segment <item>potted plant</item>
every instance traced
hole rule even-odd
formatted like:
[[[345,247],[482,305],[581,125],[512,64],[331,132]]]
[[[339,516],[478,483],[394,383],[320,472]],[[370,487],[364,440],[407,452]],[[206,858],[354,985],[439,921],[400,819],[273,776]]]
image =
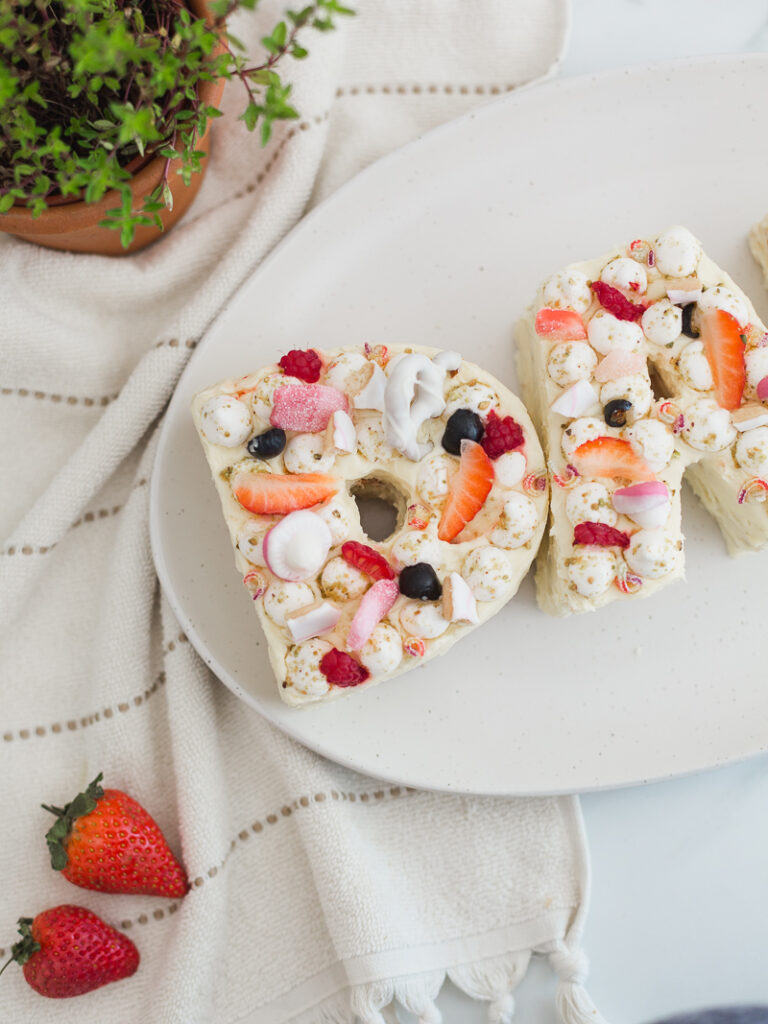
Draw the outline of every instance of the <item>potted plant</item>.
[[[141,250],[182,217],[201,185],[209,143],[210,121],[222,113],[217,107],[226,79],[239,78],[246,90],[246,105],[241,117],[249,131],[260,128],[263,145],[269,141],[273,121],[299,116],[290,103],[291,84],[284,84],[277,66],[285,58],[302,59],[308,55],[297,36],[307,26],[323,31],[334,28],[334,15],[353,13],[335,0],[318,0],[298,11],[288,11],[262,42],[266,52],[263,62],[249,65],[240,45],[225,29],[225,20],[236,7],[254,8],[259,0],[188,0],[188,7],[175,0],[5,0],[0,6],[0,230],[53,248],[114,255]]]

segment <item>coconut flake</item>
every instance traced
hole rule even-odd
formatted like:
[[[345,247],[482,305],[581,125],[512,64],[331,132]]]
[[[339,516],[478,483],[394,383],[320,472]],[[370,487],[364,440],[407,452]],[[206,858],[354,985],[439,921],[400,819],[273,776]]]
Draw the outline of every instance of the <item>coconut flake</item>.
[[[329,631],[335,627],[342,613],[339,608],[327,601],[319,601],[287,614],[285,618],[287,626],[295,643],[299,643],[318,636]]]

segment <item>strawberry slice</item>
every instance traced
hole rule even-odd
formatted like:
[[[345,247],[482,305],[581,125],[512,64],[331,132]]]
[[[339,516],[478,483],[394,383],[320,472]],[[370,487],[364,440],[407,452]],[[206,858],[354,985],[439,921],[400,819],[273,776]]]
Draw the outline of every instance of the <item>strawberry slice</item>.
[[[716,400],[721,407],[731,411],[737,409],[741,404],[746,378],[744,355],[744,346],[738,321],[729,313],[721,309],[699,310],[699,328],[705,351],[713,376]]]
[[[255,514],[263,515],[278,514],[285,514],[296,510],[308,508],[325,501],[336,493],[338,484],[335,478],[322,474],[288,474],[250,473],[241,469],[233,478],[231,483],[234,496],[242,507]]]
[[[438,527],[438,538],[443,541],[453,541],[482,508],[492,488],[494,477],[493,464],[480,444],[465,438],[461,441],[459,470],[452,479],[446,503]]]
[[[587,335],[581,316],[573,310],[562,310],[548,307],[544,307],[537,312],[535,322],[535,329],[537,334],[544,336],[554,341],[586,339]]]
[[[637,482],[654,480],[655,476],[648,466],[636,453],[628,441],[608,436],[603,436],[588,441],[576,448],[571,457],[571,461],[581,476],[588,478],[602,477],[607,478],[619,478]]]

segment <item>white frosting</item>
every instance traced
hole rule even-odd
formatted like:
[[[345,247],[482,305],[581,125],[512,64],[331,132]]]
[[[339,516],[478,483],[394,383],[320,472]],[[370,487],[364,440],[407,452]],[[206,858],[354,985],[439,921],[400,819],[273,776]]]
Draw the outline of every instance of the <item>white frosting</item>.
[[[498,395],[490,386],[480,382],[457,384],[448,391],[445,413],[446,418],[459,409],[468,409],[482,416],[487,414],[499,401]]]
[[[443,616],[439,605],[418,601],[409,601],[401,609],[399,618],[402,626],[409,634],[427,639],[432,639],[442,635],[447,629],[450,624]]]
[[[662,298],[650,306],[642,316],[641,325],[643,332],[648,340],[657,345],[669,345],[675,342],[680,336],[682,332],[682,310],[667,298]]]
[[[694,274],[702,254],[701,246],[697,239],[686,229],[680,226],[675,226],[659,236],[654,247],[655,264],[660,273],[669,277],[686,277]]]
[[[252,428],[251,415],[247,406],[236,398],[225,395],[219,395],[210,399],[203,405],[200,416],[202,433],[210,443],[228,447],[236,447],[244,443],[250,434]]]
[[[718,285],[704,291],[698,302],[699,309],[704,311],[714,309],[724,310],[732,315],[743,329],[749,322],[749,314],[747,306],[744,300],[725,285]]]
[[[342,602],[353,600],[361,596],[369,587],[371,580],[361,571],[349,563],[341,556],[337,556],[330,559],[323,569],[320,580],[322,592],[326,597]]]
[[[603,419],[591,418],[576,419],[564,429],[561,442],[562,449],[566,457],[570,456],[576,449],[586,442],[610,433]]]
[[[544,283],[543,293],[545,306],[558,309],[571,309],[583,315],[592,303],[592,294],[587,276],[578,270],[557,272]]]
[[[631,444],[634,451],[642,458],[654,473],[658,473],[668,466],[673,456],[675,449],[674,437],[670,429],[661,422],[654,419],[642,419],[624,430],[624,436]]]
[[[422,425],[425,421],[442,413],[446,405],[443,392],[447,368],[421,353],[406,353],[393,359],[385,391],[384,406],[384,429],[388,442],[396,449],[413,461],[418,461],[430,451],[431,445],[418,442],[417,436]]]
[[[266,566],[262,548],[263,540],[268,524],[258,520],[247,520],[238,530],[236,543],[239,550],[252,565]]]
[[[539,515],[536,504],[526,495],[517,492],[507,495],[501,517],[498,524],[491,533],[489,538],[491,543],[506,549],[512,549],[520,547],[529,541],[535,533],[537,528]]]
[[[269,569],[281,579],[293,581],[304,580],[316,575],[324,564],[332,544],[331,533],[326,523],[311,511],[306,509],[290,512],[281,519],[267,532],[263,544],[263,553]]]
[[[703,342],[695,340],[685,346],[681,352],[678,361],[678,369],[685,382],[693,389],[699,391],[710,391],[714,386],[713,378],[710,365],[705,353]]]
[[[585,546],[574,549],[574,553],[566,559],[565,570],[569,582],[580,595],[589,598],[594,598],[604,593],[611,585],[615,576],[616,564],[614,552],[607,548]]]
[[[417,488],[422,498],[427,502],[431,504],[439,503],[448,493],[451,480],[458,470],[458,461],[447,454],[441,452],[432,454],[420,463],[417,478]]]
[[[735,455],[738,465],[749,472],[760,478],[768,478],[768,427],[762,426],[741,433],[736,444]]]
[[[433,566],[440,561],[440,542],[433,536],[429,530],[411,530],[403,533],[395,542],[392,547],[391,552],[393,559],[402,567],[413,565],[419,562],[426,562]]]
[[[600,277],[603,282],[621,290],[634,292],[638,294],[644,294],[647,289],[648,282],[645,268],[635,260],[627,257],[620,257],[612,260],[603,268]]]
[[[365,377],[366,367],[371,364],[361,352],[349,351],[341,354],[330,363],[325,374],[324,383],[343,392],[352,392]]]
[[[615,526],[617,521],[617,515],[611,503],[611,495],[606,486],[598,482],[584,482],[574,485],[567,493],[565,508],[567,517],[572,524],[587,522],[602,523],[611,526]]]
[[[685,423],[682,432],[684,438],[691,447],[703,451],[719,451],[729,446],[735,438],[737,433],[731,421],[729,411],[720,407],[713,399],[701,399],[689,407],[684,415]]]
[[[285,659],[286,671],[286,682],[297,692],[306,696],[317,697],[325,695],[330,688],[330,684],[321,671],[319,665],[322,658],[331,648],[331,643],[318,639],[311,639],[307,641],[289,649]]]
[[[368,418],[358,423],[357,430],[358,449],[365,459],[370,462],[382,464],[391,461],[395,454],[385,435],[381,420],[377,418]]]
[[[588,380],[597,364],[597,356],[593,348],[587,343],[583,341],[572,341],[559,343],[553,346],[548,356],[547,369],[549,375],[560,387],[566,387],[578,380]]]
[[[323,434],[300,433],[295,435],[287,444],[283,453],[283,457],[285,468],[289,473],[327,473],[332,467],[335,460],[335,453],[331,451],[325,451]]]
[[[653,392],[648,378],[642,374],[635,374],[630,376],[622,377],[609,381],[602,385],[600,392],[600,402],[604,407],[609,402],[616,399],[626,399],[632,403],[632,408],[627,411],[627,422],[631,423],[646,416],[650,410],[654,400]]]
[[[762,379],[768,376],[768,347],[759,347],[749,349],[745,354],[746,381],[748,387],[755,389]]]
[[[370,363],[373,367],[373,371],[367,383],[353,399],[354,408],[360,409],[375,410],[383,412],[385,407],[385,398],[387,383],[387,378],[379,363]]]
[[[341,609],[326,601],[322,601],[306,609],[286,617],[286,624],[294,641],[298,643],[320,635],[333,629],[341,616]]]
[[[508,593],[513,584],[508,561],[502,552],[492,547],[487,546],[474,549],[466,558],[463,564],[461,573],[478,601],[495,601]]]
[[[587,380],[582,379],[577,381],[555,399],[550,408],[554,413],[570,418],[581,416],[597,404],[598,396],[592,384]]]
[[[314,603],[316,597],[308,583],[299,582],[290,582],[275,580],[270,585],[264,595],[263,602],[266,613],[275,624],[282,627],[286,625],[286,615]]]
[[[523,479],[527,464],[525,456],[518,451],[504,453],[494,461],[494,482],[503,488],[513,488]]]
[[[677,540],[664,530],[656,529],[644,529],[635,533],[631,538],[630,545],[623,554],[630,569],[642,578],[657,579],[669,574],[677,567],[680,556]]]
[[[622,321],[606,310],[600,309],[592,316],[587,325],[587,333],[590,344],[600,353],[605,354],[615,349],[630,351],[640,350],[643,343],[643,332],[639,325],[632,321]]]
[[[326,505],[318,507],[312,511],[325,522],[330,531],[333,545],[337,546],[349,538],[352,528],[352,519],[346,507],[340,502],[338,498],[334,498]]]
[[[359,660],[373,675],[377,675],[394,671],[400,664],[403,654],[401,637],[397,630],[392,626],[386,623],[379,623],[374,629],[370,637],[359,653]]]

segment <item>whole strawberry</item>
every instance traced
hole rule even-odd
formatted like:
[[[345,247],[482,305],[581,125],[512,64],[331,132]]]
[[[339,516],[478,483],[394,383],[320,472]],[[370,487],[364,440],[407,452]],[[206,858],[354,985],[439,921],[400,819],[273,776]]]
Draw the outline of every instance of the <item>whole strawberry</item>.
[[[41,995],[52,998],[67,998],[83,994],[109,983],[129,977],[136,971],[139,964],[139,953],[132,941],[87,909],[76,905],[61,905],[41,912],[34,919],[20,918],[18,922],[22,938],[12,946],[11,959],[21,965],[27,983]]]
[[[60,870],[69,881],[79,886],[104,892],[154,895],[174,898],[183,897],[190,887],[184,869],[171,851],[157,823],[136,800],[121,791],[101,788],[101,772],[87,789],[63,808],[43,805],[45,809],[56,815],[57,819],[46,835],[53,869]]]

